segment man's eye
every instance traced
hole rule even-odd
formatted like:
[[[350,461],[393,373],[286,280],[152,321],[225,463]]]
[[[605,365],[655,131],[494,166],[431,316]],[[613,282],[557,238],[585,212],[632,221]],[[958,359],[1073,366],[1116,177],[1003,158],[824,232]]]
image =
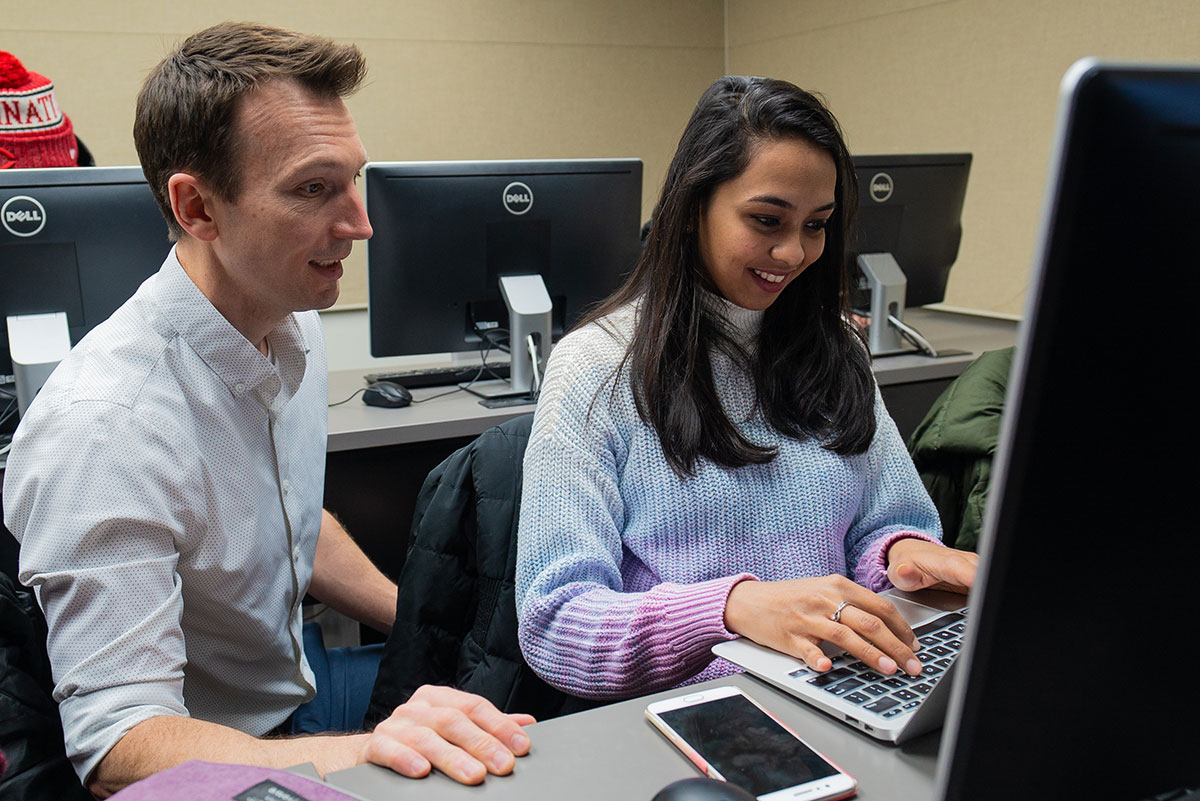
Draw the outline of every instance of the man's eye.
[[[302,187],[302,192],[307,195],[314,195],[319,194],[323,189],[323,184],[317,182],[307,184]]]

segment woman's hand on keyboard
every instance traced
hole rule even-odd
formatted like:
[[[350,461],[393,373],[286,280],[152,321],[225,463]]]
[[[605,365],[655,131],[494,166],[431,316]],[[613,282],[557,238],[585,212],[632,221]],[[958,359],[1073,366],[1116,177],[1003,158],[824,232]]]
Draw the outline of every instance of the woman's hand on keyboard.
[[[814,670],[825,671],[833,665],[820,648],[821,642],[831,642],[884,674],[893,674],[900,668],[911,675],[919,674],[922,667],[914,652],[918,645],[911,629],[891,602],[843,576],[832,575],[823,577],[764,582],[748,580],[737,583],[729,594],[725,609],[726,629],[762,644],[801,659]],[[837,621],[831,619],[840,608]]]
[[[887,552],[888,578],[897,589],[908,591],[927,589],[945,590],[965,594],[973,584],[978,558],[976,553],[953,549],[917,538],[899,539],[891,545]]]

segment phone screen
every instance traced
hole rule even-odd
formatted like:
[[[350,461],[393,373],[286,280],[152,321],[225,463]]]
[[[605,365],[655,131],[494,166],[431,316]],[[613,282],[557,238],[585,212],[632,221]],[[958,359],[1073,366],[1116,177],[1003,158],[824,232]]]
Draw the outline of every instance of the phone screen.
[[[837,770],[754,704],[739,694],[673,710],[658,712],[659,717],[665,722],[731,783],[739,786],[758,796],[835,775]]]

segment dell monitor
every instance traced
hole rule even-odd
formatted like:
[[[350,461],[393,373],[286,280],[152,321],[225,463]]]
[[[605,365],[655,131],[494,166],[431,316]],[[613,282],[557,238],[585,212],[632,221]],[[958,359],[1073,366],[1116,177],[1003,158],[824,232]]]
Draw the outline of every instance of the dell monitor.
[[[859,190],[857,233],[853,249],[860,278],[854,305],[871,319],[868,338],[874,356],[911,351],[901,339],[909,339],[928,352],[932,347],[904,321],[904,309],[942,302],[951,268],[957,257],[962,233],[961,218],[971,160],[971,153],[922,155],[865,155],[853,157]]]
[[[508,385],[493,392],[526,392],[535,383],[553,341],[578,320],[583,309],[612,293],[636,263],[639,248],[643,163],[635,159],[604,160],[453,161],[369,163],[364,170],[366,205],[375,233],[367,243],[368,307],[371,353],[374,357],[479,351],[502,340],[501,331],[508,331],[512,375]]]
[[[35,351],[44,350],[48,336],[60,337],[66,349],[116,310],[161,263],[170,248],[166,224],[139,167],[86,168],[0,169],[0,376],[14,375],[13,350],[31,345]],[[17,335],[26,342],[10,342],[9,330],[32,331],[28,336]],[[21,324],[36,323],[32,328],[21,328]]]
[[[1200,296],[1195,190],[1200,184],[1200,65],[1176,68],[1109,64],[1086,60],[1073,66],[1064,79],[1041,230],[1009,384],[981,539],[979,570],[970,598],[969,624],[941,745],[936,800],[981,801],[1020,798],[1126,801],[1172,797],[1179,788],[1200,786],[1200,731],[1189,659],[1200,616],[1196,577],[1200,546],[1193,502],[1199,483],[1192,314],[1173,300]]]

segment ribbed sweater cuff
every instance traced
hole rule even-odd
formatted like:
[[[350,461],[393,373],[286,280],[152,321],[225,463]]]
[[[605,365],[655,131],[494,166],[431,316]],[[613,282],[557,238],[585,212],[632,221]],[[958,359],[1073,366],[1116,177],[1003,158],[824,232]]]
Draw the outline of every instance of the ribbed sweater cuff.
[[[737,637],[724,626],[724,609],[730,591],[738,582],[756,578],[749,573],[688,584],[663,583],[638,596],[635,609],[598,606],[588,610],[576,608],[570,621],[561,614],[556,621],[554,637],[543,639],[524,631],[522,645],[527,659],[544,679],[567,692],[585,697],[625,697],[675,686],[695,675],[713,660],[712,645]]]
[[[759,580],[753,574],[742,573],[736,575],[689,585],[677,585],[677,589],[663,605],[662,610],[670,636],[669,641],[661,644],[655,643],[652,647],[664,646],[682,652],[696,643],[706,643],[705,650],[717,642],[737,638],[724,626],[724,612],[729,594],[734,586],[744,580]]]
[[[863,556],[859,564],[859,583],[875,592],[881,592],[893,588],[887,574],[887,553],[892,544],[902,539],[909,538],[921,539],[935,544],[942,545],[941,541],[922,532],[910,531],[899,531],[885,537],[869,548]]]
[[[660,598],[657,604],[661,623],[654,627],[654,633],[643,642],[644,656],[648,664],[656,667],[664,672],[670,686],[676,685],[692,676],[713,660],[711,649],[716,643],[738,638],[736,634],[727,629],[724,622],[724,612],[729,593],[736,584],[744,580],[757,580],[752,574],[740,574],[688,585],[673,585]]]

